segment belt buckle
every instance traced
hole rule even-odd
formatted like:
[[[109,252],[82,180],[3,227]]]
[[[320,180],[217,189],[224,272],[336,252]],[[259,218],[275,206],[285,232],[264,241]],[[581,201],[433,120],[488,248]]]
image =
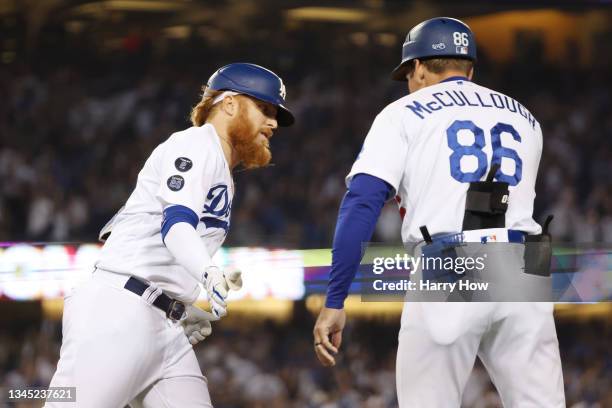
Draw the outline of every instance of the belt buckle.
[[[185,305],[181,302],[177,300],[173,300],[170,305],[167,311],[166,312],[166,316],[172,320],[175,321],[181,320],[183,316],[185,313]]]

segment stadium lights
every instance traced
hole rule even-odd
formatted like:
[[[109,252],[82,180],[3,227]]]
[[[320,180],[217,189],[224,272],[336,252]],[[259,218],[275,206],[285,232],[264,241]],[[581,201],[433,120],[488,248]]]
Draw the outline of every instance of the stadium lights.
[[[365,11],[353,8],[327,7],[302,7],[289,10],[286,13],[287,17],[291,19],[304,21],[308,20],[313,21],[324,21],[344,23],[351,23],[362,22],[367,19],[367,12]]]
[[[167,1],[145,0],[108,0],[98,2],[90,3],[79,6],[74,9],[77,13],[90,14],[95,14],[101,11],[115,10],[118,11],[133,11],[156,12],[162,12],[183,9],[188,3],[181,1]]]
[[[167,27],[163,29],[165,36],[169,38],[176,39],[184,39],[188,38],[191,34],[192,30],[190,26],[186,25],[179,25],[177,26]]]

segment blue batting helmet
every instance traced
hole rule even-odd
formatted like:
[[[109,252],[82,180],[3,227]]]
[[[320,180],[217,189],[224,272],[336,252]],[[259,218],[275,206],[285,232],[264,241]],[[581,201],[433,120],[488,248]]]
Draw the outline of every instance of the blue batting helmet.
[[[392,71],[392,79],[400,81],[406,81],[406,73],[408,67],[408,63],[414,59],[420,59],[445,57],[461,58],[476,61],[476,44],[474,36],[469,27],[463,22],[457,19],[445,17],[439,17],[424,21],[412,28],[408,33],[402,48],[402,62]]]
[[[249,63],[232,63],[217,70],[209,79],[207,85],[208,89],[220,91],[223,90],[228,90],[244,94],[265,102],[275,105],[278,109],[276,118],[279,126],[291,126],[294,122],[294,115],[284,106],[286,94],[285,87],[280,77],[273,72],[267,69],[257,65]]]

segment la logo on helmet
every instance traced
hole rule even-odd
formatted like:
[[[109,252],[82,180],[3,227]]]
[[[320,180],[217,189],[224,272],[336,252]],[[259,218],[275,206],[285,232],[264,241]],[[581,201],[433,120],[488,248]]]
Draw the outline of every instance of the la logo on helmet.
[[[279,78],[280,82],[280,88],[279,93],[282,99],[285,100],[286,98],[286,89],[284,84],[282,80],[282,79]]]

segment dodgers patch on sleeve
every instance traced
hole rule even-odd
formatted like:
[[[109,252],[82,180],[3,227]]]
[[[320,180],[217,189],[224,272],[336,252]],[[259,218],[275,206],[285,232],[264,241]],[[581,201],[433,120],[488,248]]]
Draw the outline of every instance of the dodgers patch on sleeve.
[[[175,166],[177,170],[181,172],[185,172],[191,169],[193,165],[193,161],[188,158],[184,157],[180,157],[175,160]]]
[[[170,177],[169,177],[167,181],[167,185],[170,190],[174,191],[178,191],[182,189],[184,185],[184,179],[182,176],[178,175],[174,175]]]

